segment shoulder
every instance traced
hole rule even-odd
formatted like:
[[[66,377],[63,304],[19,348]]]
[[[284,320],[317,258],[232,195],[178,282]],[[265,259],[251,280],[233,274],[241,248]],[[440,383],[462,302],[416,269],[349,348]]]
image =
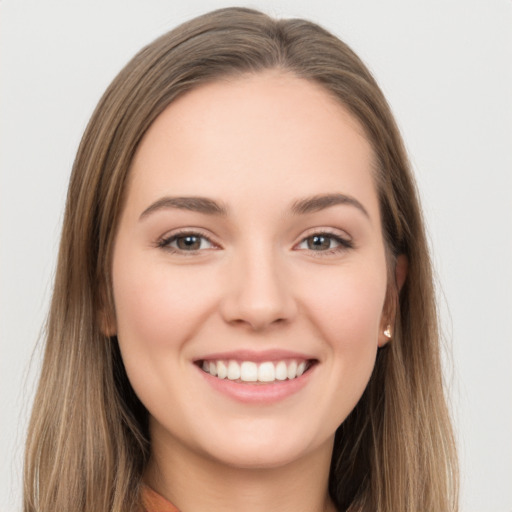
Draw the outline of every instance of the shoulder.
[[[165,498],[149,487],[143,483],[141,490],[141,494],[142,502],[144,508],[144,512],[179,512],[179,510],[175,507],[167,500]]]

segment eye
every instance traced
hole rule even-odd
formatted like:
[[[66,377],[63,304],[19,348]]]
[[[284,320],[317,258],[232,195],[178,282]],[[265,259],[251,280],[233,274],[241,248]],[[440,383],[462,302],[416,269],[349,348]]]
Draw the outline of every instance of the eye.
[[[298,244],[297,248],[300,250],[304,250],[327,253],[332,253],[342,251],[353,247],[353,243],[349,240],[342,238],[341,236],[330,233],[315,233],[305,238]]]
[[[163,248],[172,252],[194,252],[204,250],[212,249],[216,247],[210,239],[200,233],[190,232],[179,232],[181,233],[174,234],[163,239],[158,243],[158,247]]]

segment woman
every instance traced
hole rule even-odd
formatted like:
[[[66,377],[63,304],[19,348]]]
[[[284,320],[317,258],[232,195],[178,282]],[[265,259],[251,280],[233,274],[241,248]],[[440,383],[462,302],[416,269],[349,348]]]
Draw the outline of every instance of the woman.
[[[125,511],[130,510],[268,510],[427,511],[456,510],[456,464],[453,438],[443,392],[431,270],[419,204],[401,139],[385,100],[367,69],[346,45],[316,25],[302,20],[274,20],[256,11],[232,8],[216,11],[188,22],[143,49],[119,74],[100,101],[80,145],[70,184],[42,373],[31,422],[26,458],[25,510]]]

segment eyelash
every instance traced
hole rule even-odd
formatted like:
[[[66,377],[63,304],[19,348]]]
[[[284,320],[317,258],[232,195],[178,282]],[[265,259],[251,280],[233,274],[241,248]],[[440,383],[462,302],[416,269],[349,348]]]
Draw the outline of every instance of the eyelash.
[[[320,237],[327,238],[339,244],[335,247],[325,250],[303,249],[307,250],[316,257],[324,257],[343,252],[355,248],[352,241],[342,237],[338,234],[327,231],[318,231],[310,234],[302,239],[295,247],[299,246],[304,243],[309,239],[316,237]],[[175,254],[186,255],[194,255],[205,249],[186,250],[173,247],[170,244],[182,238],[190,237],[205,240],[214,247],[219,247],[210,238],[199,232],[195,231],[181,231],[160,239],[155,246]]]
[[[324,257],[333,255],[341,253],[354,248],[354,244],[353,241],[343,237],[336,233],[325,230],[323,231],[314,232],[303,238],[297,245],[300,245],[315,237],[320,237],[327,238],[339,244],[335,247],[325,250],[321,250],[307,249],[313,256],[318,257]]]
[[[173,234],[167,237],[161,239],[156,243],[157,247],[165,250],[175,254],[186,255],[194,255],[201,251],[201,249],[191,250],[189,251],[173,247],[170,244],[182,238],[190,237],[194,237],[200,239],[205,240],[214,247],[218,247],[210,238],[199,232],[193,231],[189,231],[185,230]]]

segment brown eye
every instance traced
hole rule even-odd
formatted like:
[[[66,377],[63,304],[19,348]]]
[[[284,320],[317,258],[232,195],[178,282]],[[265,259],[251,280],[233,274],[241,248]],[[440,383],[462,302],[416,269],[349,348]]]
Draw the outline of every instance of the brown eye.
[[[192,253],[196,251],[208,250],[214,248],[215,246],[208,238],[198,233],[178,233],[162,240],[158,243],[158,247],[174,252],[181,253],[189,252]]]
[[[319,235],[314,235],[306,239],[307,244],[307,248],[311,250],[326,250],[331,248],[331,244],[333,240],[331,236]]]
[[[201,244],[202,238],[194,235],[187,235],[185,236],[176,237],[175,242],[176,240],[176,245],[178,249],[187,251],[188,250],[197,250],[201,248]]]
[[[341,236],[329,233],[324,233],[320,232],[312,235],[305,238],[298,244],[297,249],[310,251],[320,253],[330,254],[340,252],[354,247],[352,241],[342,238]]]

